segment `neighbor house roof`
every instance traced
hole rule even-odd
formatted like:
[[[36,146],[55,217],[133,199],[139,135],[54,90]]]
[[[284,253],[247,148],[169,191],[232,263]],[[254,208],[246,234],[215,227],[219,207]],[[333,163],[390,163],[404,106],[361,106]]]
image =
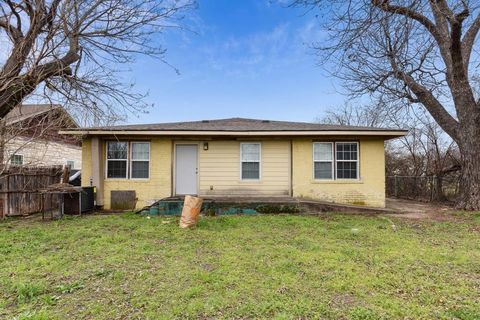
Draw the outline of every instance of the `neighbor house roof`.
[[[68,113],[61,105],[55,104],[23,104],[17,106],[13,109],[5,116],[6,124],[11,125],[40,115],[45,114],[54,110],[63,114],[71,121],[72,125],[76,127],[78,126],[74,119]]]
[[[403,136],[408,131],[396,129],[366,127],[313,123],[281,121],[251,119],[241,118],[229,118],[227,119],[207,120],[183,122],[129,125],[82,128],[75,128],[63,131],[62,133],[69,134],[88,134],[92,135],[105,134],[113,134],[117,135],[128,134],[169,135],[238,135],[242,136],[247,135],[293,135],[328,134],[353,134],[351,133],[370,135],[386,135]]]

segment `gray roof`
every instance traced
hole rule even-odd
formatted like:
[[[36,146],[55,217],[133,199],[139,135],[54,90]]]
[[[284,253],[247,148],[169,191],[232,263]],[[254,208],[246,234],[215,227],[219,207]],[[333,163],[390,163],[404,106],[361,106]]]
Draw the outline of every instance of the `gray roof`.
[[[161,123],[151,124],[125,125],[113,126],[84,128],[72,129],[80,131],[86,130],[91,131],[197,131],[250,132],[255,132],[278,131],[280,132],[289,131],[378,131],[379,133],[383,131],[393,131],[404,132],[404,130],[397,129],[381,128],[328,124],[282,121],[264,120],[240,118],[230,118],[226,119],[207,120],[184,122]]]
[[[44,114],[52,111],[57,110],[67,117],[71,121],[71,125],[77,126],[76,122],[70,115],[61,105],[55,104],[21,104],[23,105],[18,105],[14,108],[5,116],[6,124],[10,125]]]
[[[22,104],[24,105],[19,105],[12,109],[5,117],[7,124],[11,124],[20,121],[42,114],[61,107],[60,105],[42,104]]]

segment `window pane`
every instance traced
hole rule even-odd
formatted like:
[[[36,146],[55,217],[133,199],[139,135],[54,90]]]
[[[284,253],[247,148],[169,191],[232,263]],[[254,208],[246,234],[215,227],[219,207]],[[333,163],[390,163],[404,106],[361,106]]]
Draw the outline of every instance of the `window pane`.
[[[148,178],[149,176],[149,162],[147,161],[133,161],[132,164],[132,178]]]
[[[260,166],[259,162],[242,162],[242,179],[259,179],[259,170]]]
[[[23,165],[23,155],[18,155],[14,154],[11,159],[11,164],[14,165]]]
[[[241,151],[242,161],[248,161],[252,162],[256,161],[260,161],[260,144],[241,144]]]
[[[336,152],[337,160],[356,160],[358,159],[358,155],[357,144],[355,143],[337,143],[336,146]]]
[[[357,162],[337,162],[337,178],[340,179],[357,179]]]
[[[317,179],[332,179],[332,162],[315,162],[314,165],[314,178]]]
[[[314,161],[331,161],[332,159],[332,144],[330,143],[314,143]]]
[[[127,159],[127,155],[128,143],[126,142],[114,142],[112,141],[107,143],[107,149],[108,147],[107,154],[107,158],[110,159]]]
[[[123,160],[108,160],[107,177],[110,178],[126,178],[127,176],[127,161]]]
[[[133,143],[132,144],[132,160],[149,160],[150,144],[148,143],[143,143],[135,142]]]

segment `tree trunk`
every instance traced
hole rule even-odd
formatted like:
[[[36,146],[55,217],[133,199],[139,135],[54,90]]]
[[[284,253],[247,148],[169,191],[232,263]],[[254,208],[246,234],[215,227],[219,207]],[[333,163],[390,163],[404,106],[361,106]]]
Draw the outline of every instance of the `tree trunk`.
[[[5,140],[6,128],[6,123],[5,119],[0,119],[0,172],[4,172],[2,171],[6,168],[7,160],[9,159],[5,159],[5,144],[6,138]]]
[[[474,120],[464,124],[463,123],[461,128],[459,146],[462,157],[462,165],[459,189],[459,196],[456,205],[457,209],[472,210],[480,210],[480,130],[478,123]]]

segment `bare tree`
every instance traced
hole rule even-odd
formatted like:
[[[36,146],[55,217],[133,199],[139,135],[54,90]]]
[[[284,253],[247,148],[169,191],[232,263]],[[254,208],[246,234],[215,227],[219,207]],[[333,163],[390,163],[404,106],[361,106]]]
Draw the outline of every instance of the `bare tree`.
[[[184,11],[194,6],[194,0],[1,0],[0,5],[0,39],[2,43],[1,52],[7,54],[7,58],[0,62],[0,119],[27,97],[38,96],[45,102],[59,103],[65,105],[76,118],[85,119],[85,115],[91,115],[93,125],[100,119],[116,119],[126,110],[139,110],[145,107],[143,96],[132,90],[132,84],[125,82],[119,73],[140,54],[158,58],[163,62],[165,50],[158,40],[158,35],[166,29],[180,27],[179,21]]]
[[[347,0],[296,0],[293,4],[306,6],[313,10],[318,10],[323,26],[330,36],[327,40],[314,46],[322,57],[322,61],[338,62],[335,75],[345,81],[352,96],[370,95],[374,99],[387,101],[402,101],[423,106],[444,131],[457,143],[462,157],[462,175],[458,208],[480,210],[480,104],[478,98],[475,77],[479,69],[477,52],[478,44],[476,40],[480,27],[480,5],[477,1],[417,0]]]
[[[375,105],[355,105],[351,103],[346,103],[341,106],[332,108],[326,111],[324,116],[317,119],[320,123],[334,124],[358,126],[377,127],[385,126],[388,115],[385,108]]]
[[[432,200],[439,201],[445,201],[442,185],[445,176],[459,171],[461,167],[458,157],[458,149],[455,143],[439,126],[423,108],[414,108],[407,106],[400,108],[396,105],[391,106],[379,105],[363,105],[355,106],[349,103],[326,111],[325,116],[319,119],[320,122],[347,125],[378,127],[409,128],[409,133],[405,136],[386,143],[386,176],[400,176],[420,182],[424,178],[432,178],[435,183]],[[413,183],[409,186],[417,189],[422,187]],[[413,189],[412,194],[416,194]]]

